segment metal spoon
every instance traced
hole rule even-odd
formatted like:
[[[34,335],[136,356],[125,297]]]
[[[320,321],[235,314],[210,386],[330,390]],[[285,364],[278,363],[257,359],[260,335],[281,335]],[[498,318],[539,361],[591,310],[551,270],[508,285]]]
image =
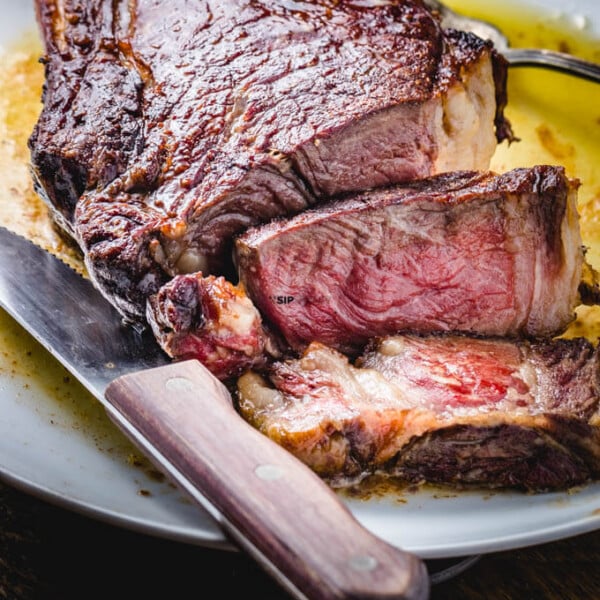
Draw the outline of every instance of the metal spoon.
[[[425,0],[425,4],[432,10],[438,12],[444,27],[468,31],[472,32],[482,38],[491,40],[496,48],[506,59],[511,66],[528,66],[545,68],[576,76],[593,82],[600,83],[600,64],[595,63],[578,58],[568,54],[546,49],[520,49],[510,48],[508,40],[504,34],[495,26],[487,22],[458,14],[437,0]]]

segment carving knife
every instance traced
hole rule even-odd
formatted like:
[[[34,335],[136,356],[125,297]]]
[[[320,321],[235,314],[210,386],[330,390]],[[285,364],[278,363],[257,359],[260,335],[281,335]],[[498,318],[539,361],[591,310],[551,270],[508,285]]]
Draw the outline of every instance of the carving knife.
[[[383,541],[361,525],[334,492],[319,477],[287,451],[249,425],[235,410],[229,390],[196,360],[175,362],[164,354],[149,331],[140,331],[123,323],[119,314],[91,283],[53,255],[29,241],[0,226],[0,305],[55,357],[102,403],[111,420],[172,480],[215,518],[229,538],[258,562],[292,597],[313,600],[344,599],[390,599],[423,600],[429,597],[430,583],[423,560]]]

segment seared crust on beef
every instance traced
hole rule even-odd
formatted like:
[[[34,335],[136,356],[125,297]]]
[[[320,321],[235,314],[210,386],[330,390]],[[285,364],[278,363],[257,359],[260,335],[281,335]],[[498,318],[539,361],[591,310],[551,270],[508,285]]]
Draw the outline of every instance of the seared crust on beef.
[[[301,358],[275,363],[264,376],[251,371],[238,380],[239,408],[247,420],[335,485],[346,485],[374,472],[403,478],[409,481],[517,488],[537,491],[567,488],[600,476],[600,366],[598,349],[585,339],[530,342],[448,335],[425,336],[405,335],[378,340],[353,367],[343,355],[319,344],[312,344]]]
[[[29,142],[37,188],[55,210],[57,219],[82,247],[91,277],[111,302],[128,318],[144,319],[146,298],[175,275],[188,272],[223,273],[229,266],[232,234],[276,216],[296,213],[332,194],[387,184],[456,168],[486,168],[497,140],[513,136],[504,117],[506,64],[489,43],[463,32],[445,31],[419,0],[380,2],[342,2],[174,1],[168,3],[116,0],[36,0],[46,51],[46,80],[43,111]]]

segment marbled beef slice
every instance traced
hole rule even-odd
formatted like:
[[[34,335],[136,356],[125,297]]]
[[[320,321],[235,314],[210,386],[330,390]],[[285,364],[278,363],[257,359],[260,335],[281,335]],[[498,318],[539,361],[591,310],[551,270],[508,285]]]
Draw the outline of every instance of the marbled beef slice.
[[[238,380],[238,399],[240,411],[251,424],[295,455],[333,485],[346,486],[374,473],[398,477],[406,481],[538,491],[565,489],[600,477],[600,368],[598,348],[583,338],[548,340],[534,342],[440,334],[426,336],[408,335],[380,338],[353,364],[340,353],[318,343],[311,344],[300,358],[275,362],[267,372],[249,371]]]

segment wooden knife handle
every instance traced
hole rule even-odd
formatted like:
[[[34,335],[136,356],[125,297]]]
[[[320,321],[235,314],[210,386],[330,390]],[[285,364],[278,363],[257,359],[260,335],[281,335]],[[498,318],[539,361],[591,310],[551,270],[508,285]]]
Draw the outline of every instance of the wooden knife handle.
[[[106,398],[116,411],[110,416],[153,461],[197,501],[210,510],[230,537],[249,553],[294,597],[314,600],[337,599],[425,599],[429,597],[429,581],[424,563],[415,556],[386,543],[364,528],[336,495],[316,474],[285,450],[245,422],[233,407],[230,394],[222,383],[197,361],[191,360],[124,376],[114,381],[106,390]]]

